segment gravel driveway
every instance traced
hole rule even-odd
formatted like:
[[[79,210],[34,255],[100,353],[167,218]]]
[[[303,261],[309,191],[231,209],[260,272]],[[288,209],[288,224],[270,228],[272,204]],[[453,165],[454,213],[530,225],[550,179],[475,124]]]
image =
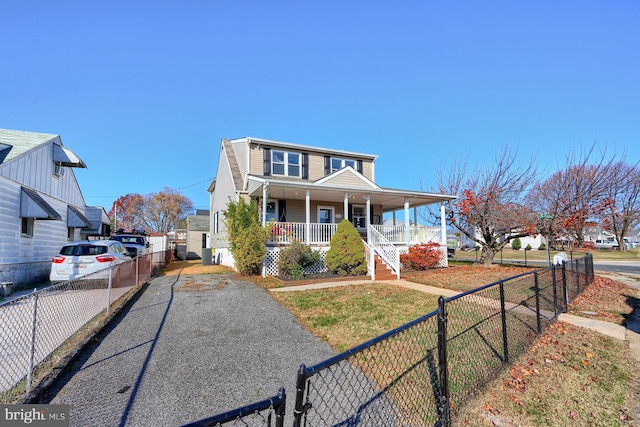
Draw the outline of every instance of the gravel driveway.
[[[225,275],[165,276],[154,278],[138,298],[79,359],[69,372],[50,390],[42,403],[71,404],[71,426],[175,426],[216,414],[275,395],[282,385],[288,393],[287,413],[291,414],[295,396],[295,379],[300,364],[312,365],[335,354],[328,346],[301,328],[290,313],[272,300],[266,291],[251,283]]]

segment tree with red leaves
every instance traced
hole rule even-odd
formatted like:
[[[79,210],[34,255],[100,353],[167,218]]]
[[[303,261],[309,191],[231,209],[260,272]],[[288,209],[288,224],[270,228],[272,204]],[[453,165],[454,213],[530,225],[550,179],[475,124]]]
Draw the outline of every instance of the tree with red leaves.
[[[439,171],[438,178],[440,192],[444,194],[459,194],[459,199],[445,203],[445,213],[447,222],[482,248],[480,263],[487,265],[492,264],[494,256],[514,238],[527,236],[535,232],[536,215],[527,204],[526,196],[536,179],[537,169],[534,158],[524,164],[516,163],[516,154],[507,148],[497,157],[495,162],[470,170],[466,164],[454,164],[446,175]]]

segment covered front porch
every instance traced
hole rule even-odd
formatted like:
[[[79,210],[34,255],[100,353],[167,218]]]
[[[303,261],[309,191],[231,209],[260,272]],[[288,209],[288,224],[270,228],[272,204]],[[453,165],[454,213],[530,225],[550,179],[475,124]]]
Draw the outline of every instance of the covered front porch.
[[[285,245],[293,241],[298,241],[321,248],[328,247],[339,223],[345,219],[349,220],[360,233],[364,241],[372,277],[374,278],[374,261],[378,256],[399,278],[400,274],[399,253],[417,243],[437,242],[441,245],[446,260],[446,230],[443,205],[441,207],[440,224],[433,226],[419,225],[418,207],[452,200],[456,196],[383,188],[347,169],[342,175],[349,174],[349,180],[321,180],[311,183],[254,177],[250,178],[248,195],[256,200],[261,208],[262,225],[272,224],[269,242],[271,246]]]

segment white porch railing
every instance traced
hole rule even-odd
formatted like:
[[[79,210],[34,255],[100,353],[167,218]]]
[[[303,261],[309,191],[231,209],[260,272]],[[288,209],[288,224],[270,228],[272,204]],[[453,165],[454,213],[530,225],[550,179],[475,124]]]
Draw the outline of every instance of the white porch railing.
[[[271,242],[275,244],[285,244],[290,243],[295,240],[305,243],[321,245],[328,245],[337,227],[337,224],[332,224],[312,223],[308,224],[299,222],[275,222],[272,231]],[[441,242],[442,229],[439,227],[409,226],[409,244],[435,242]],[[406,245],[406,229],[405,225],[371,225],[371,228],[376,231],[389,242],[393,244],[397,244]],[[309,240],[305,239],[308,234]]]
[[[440,243],[442,240],[442,228],[440,227],[409,226],[409,244],[435,242]],[[399,244],[407,244],[406,233],[406,227],[403,223],[398,225],[371,225],[371,228],[374,229],[392,243]]]
[[[369,235],[370,239],[368,244],[372,251],[379,256],[396,275],[399,280],[400,278],[400,250],[390,241],[378,231],[375,228],[371,227]]]
[[[271,242],[277,244],[286,244],[297,240],[304,243],[324,245],[329,243],[337,228],[337,224],[311,223],[310,224],[293,222],[278,222],[273,225],[272,231]],[[307,240],[307,235],[310,238]]]

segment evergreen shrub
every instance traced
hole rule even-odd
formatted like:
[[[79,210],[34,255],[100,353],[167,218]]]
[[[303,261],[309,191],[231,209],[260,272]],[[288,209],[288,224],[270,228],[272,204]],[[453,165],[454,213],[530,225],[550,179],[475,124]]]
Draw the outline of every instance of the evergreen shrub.
[[[330,242],[331,247],[326,256],[326,265],[333,273],[346,276],[354,276],[365,275],[367,272],[367,266],[364,251],[364,244],[360,235],[353,225],[347,219],[343,219],[338,225],[335,233]]]

